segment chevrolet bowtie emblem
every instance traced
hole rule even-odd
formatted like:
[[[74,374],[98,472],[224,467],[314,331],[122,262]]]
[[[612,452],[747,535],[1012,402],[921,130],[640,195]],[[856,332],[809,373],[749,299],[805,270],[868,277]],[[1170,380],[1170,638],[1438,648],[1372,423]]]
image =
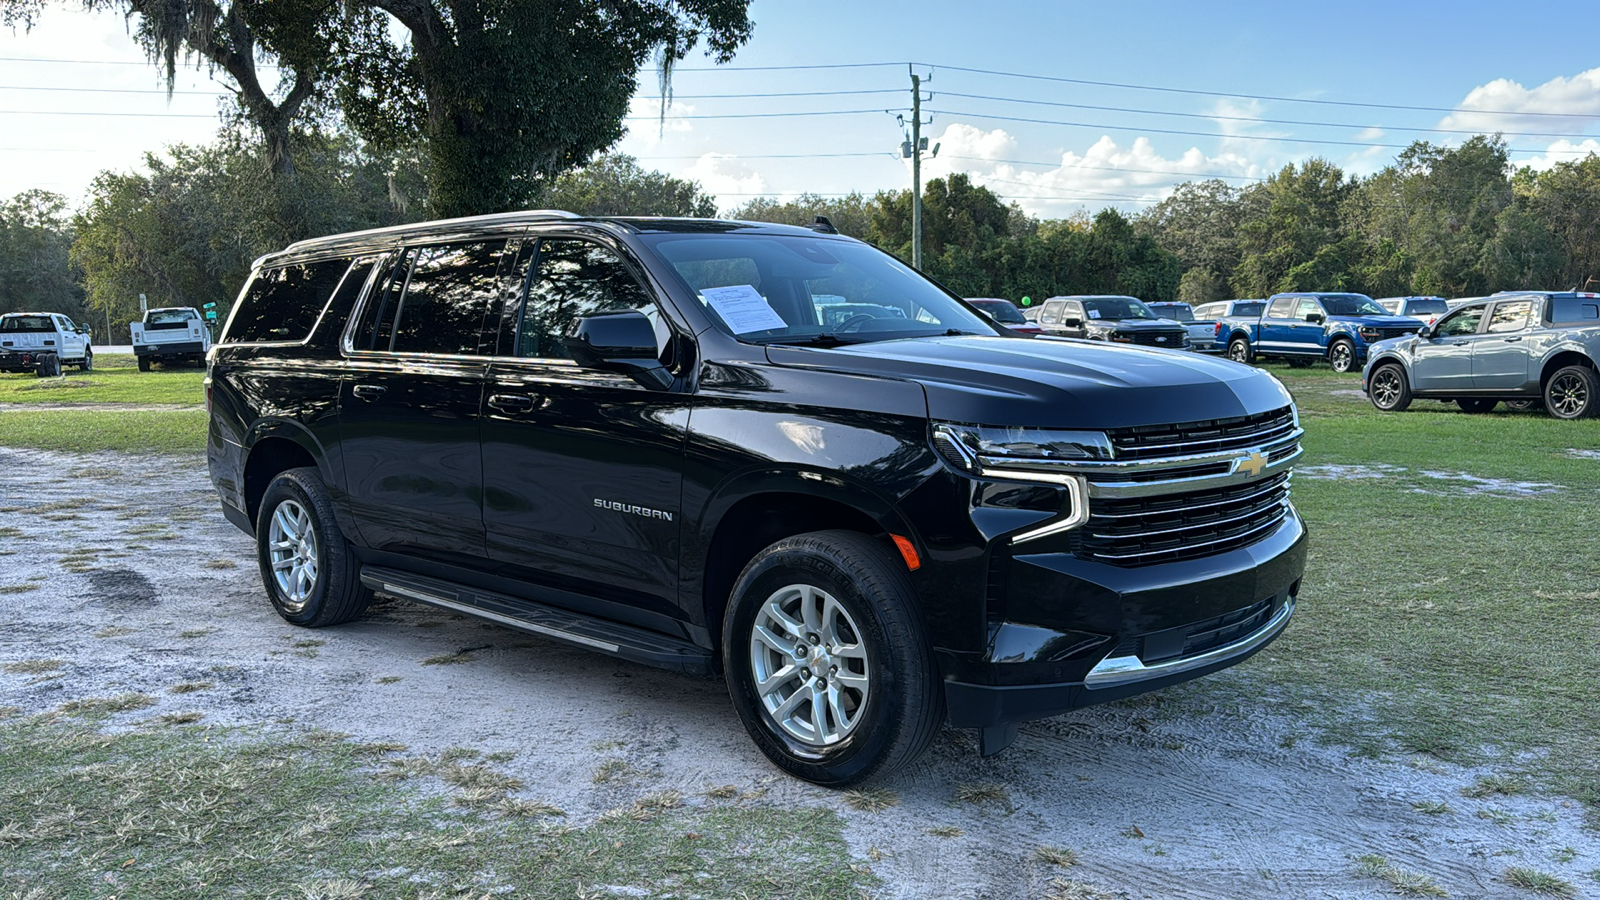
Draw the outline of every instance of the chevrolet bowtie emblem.
[[[1267,459],[1259,452],[1253,452],[1248,456],[1235,460],[1234,467],[1235,472],[1243,472],[1251,476],[1257,476],[1263,471],[1267,464]]]

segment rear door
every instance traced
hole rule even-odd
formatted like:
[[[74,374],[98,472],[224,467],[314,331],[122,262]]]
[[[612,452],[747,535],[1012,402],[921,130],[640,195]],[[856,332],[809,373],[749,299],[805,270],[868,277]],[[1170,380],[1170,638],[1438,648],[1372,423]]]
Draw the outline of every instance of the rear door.
[[[1292,297],[1279,297],[1272,301],[1260,320],[1256,342],[1258,351],[1280,352],[1289,347],[1293,334],[1295,308],[1300,298]]]
[[[501,573],[544,589],[539,596],[597,615],[673,632],[681,617],[677,599],[683,452],[691,395],[644,385],[627,375],[578,367],[563,339],[572,320],[606,310],[636,309],[655,322],[662,361],[671,368],[688,337],[675,334],[640,270],[616,246],[597,238],[555,234],[539,236],[525,299],[508,307],[500,329],[500,349],[490,365],[483,421],[484,516],[488,555]]]
[[[1528,332],[1540,322],[1540,304],[1536,299],[1526,297],[1499,301],[1492,306],[1482,335],[1470,339],[1473,388],[1484,390],[1518,389],[1539,378],[1537,371],[1531,372]]]
[[[348,369],[340,387],[340,430],[350,508],[363,541],[371,547],[452,564],[481,564],[484,555],[482,509],[483,478],[479,445],[479,416],[493,333],[485,334],[484,324],[491,300],[500,288],[507,240],[503,238],[407,246],[368,296],[347,337]]]
[[[1473,346],[1485,318],[1486,306],[1473,306],[1459,309],[1439,322],[1433,334],[1417,341],[1412,361],[1413,391],[1469,391],[1473,389],[1472,363],[1471,358]]]

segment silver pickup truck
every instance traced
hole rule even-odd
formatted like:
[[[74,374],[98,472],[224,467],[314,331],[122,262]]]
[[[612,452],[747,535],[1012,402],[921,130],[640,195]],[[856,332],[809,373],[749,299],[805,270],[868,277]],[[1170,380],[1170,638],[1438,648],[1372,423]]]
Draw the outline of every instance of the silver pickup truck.
[[[41,377],[61,376],[63,365],[73,365],[85,372],[93,368],[93,353],[88,326],[76,324],[64,314],[45,312],[15,312],[0,316],[0,371],[13,373],[32,372]]]
[[[1596,369],[1600,356],[1600,293],[1522,291],[1498,294],[1462,305],[1414,335],[1373,343],[1363,375],[1363,389],[1378,410],[1404,411],[1416,397],[1454,402],[1468,413],[1487,413],[1503,401],[1514,410],[1542,406],[1552,416],[1563,420],[1600,416],[1600,377]]]

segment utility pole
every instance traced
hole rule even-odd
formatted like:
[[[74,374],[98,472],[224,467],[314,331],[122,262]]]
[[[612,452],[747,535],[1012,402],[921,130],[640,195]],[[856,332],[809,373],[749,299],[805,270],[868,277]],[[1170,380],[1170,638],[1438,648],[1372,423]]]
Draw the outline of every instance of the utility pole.
[[[921,86],[924,80],[913,71],[910,75],[913,95],[912,117],[910,139],[901,144],[902,158],[910,158],[912,162],[913,186],[912,211],[912,261],[914,267],[920,269],[922,265],[922,225],[922,200],[920,164],[923,152],[928,151],[927,140],[920,135],[921,127],[924,123],[921,118]],[[935,144],[929,156],[936,156],[939,148]]]

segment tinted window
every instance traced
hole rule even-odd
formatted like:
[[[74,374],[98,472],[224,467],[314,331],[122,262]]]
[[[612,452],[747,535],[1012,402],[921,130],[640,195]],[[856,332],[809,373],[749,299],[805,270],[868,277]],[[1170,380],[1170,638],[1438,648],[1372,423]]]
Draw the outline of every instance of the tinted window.
[[[307,338],[339,281],[349,266],[349,258],[264,269],[249,285],[222,339],[222,343],[297,342]]]
[[[1153,319],[1158,317],[1139,300],[1129,297],[1114,297],[1110,298],[1098,298],[1082,301],[1089,319],[1113,320],[1132,319]]]
[[[1214,319],[1220,315],[1222,308],[1221,304],[1206,304],[1194,309],[1193,314],[1196,319]]]
[[[1008,301],[994,300],[975,300],[970,302],[979,309],[993,317],[996,321],[1007,324],[1024,324],[1026,321],[1021,312]]]
[[[1158,305],[1150,305],[1150,309],[1162,317],[1183,322],[1192,322],[1196,320],[1197,311],[1193,310],[1188,306],[1180,304],[1160,304]]]
[[[1472,307],[1459,310],[1439,323],[1437,333],[1446,336],[1458,336],[1476,334],[1485,312],[1485,307]]]
[[[1491,333],[1504,333],[1520,331],[1527,327],[1534,308],[1534,302],[1524,301],[1503,302],[1495,305],[1487,331]]]
[[[1261,316],[1266,304],[1263,302],[1254,302],[1252,303],[1236,303],[1233,307],[1232,316],[1256,317]]]
[[[518,356],[541,358],[572,358],[565,346],[564,335],[572,320],[606,310],[635,309],[651,315],[658,324],[658,336],[664,337],[664,328],[652,299],[618,255],[603,246],[587,241],[567,239],[544,239],[539,244],[536,267],[519,331]]]
[[[1409,301],[1406,305],[1405,314],[1414,316],[1419,315],[1437,315],[1448,311],[1448,304],[1442,299],[1433,298],[1431,299],[1422,299]]]
[[[1591,326],[1600,324],[1600,298],[1588,297],[1552,297],[1549,301],[1551,322],[1556,325],[1586,325]]]
[[[52,332],[56,330],[55,325],[48,316],[13,315],[0,318],[0,333],[31,333]]]
[[[1367,296],[1359,294],[1334,294],[1321,296],[1320,302],[1329,315],[1344,316],[1387,315],[1387,311]]]
[[[173,309],[169,310],[152,310],[147,313],[143,323],[146,330],[184,329],[190,326],[191,322],[198,322],[198,316],[194,313],[187,309]]]
[[[1270,318],[1288,318],[1292,316],[1292,311],[1296,302],[1296,298],[1289,297],[1287,298],[1280,298],[1272,302],[1270,312]]]
[[[410,271],[396,310],[393,336],[389,347],[393,352],[456,355],[479,354],[483,322],[489,301],[498,287],[498,273],[504,240],[418,248],[407,254]]]

